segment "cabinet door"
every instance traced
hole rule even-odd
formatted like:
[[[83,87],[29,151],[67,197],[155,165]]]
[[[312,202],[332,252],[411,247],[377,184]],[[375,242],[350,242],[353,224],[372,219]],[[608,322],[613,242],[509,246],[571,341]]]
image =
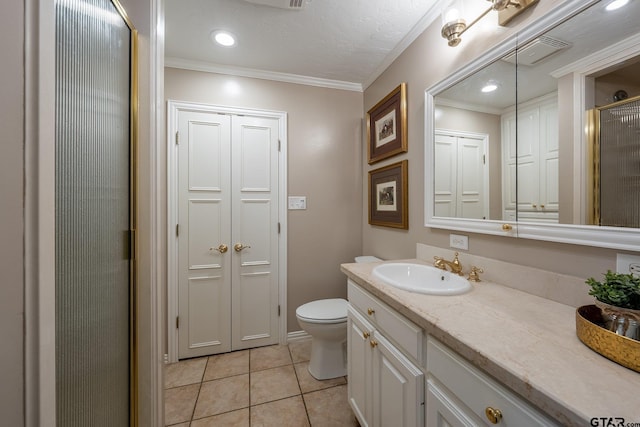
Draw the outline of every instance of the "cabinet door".
[[[371,371],[372,349],[370,345],[370,339],[373,332],[373,326],[350,306],[348,308],[348,335],[347,339],[348,351],[348,401],[361,426],[366,427],[370,426],[371,414]]]
[[[427,380],[426,403],[426,425],[430,427],[473,427],[483,424],[476,421],[474,417],[468,414],[452,399],[435,383],[433,379]]]
[[[373,426],[415,427],[424,425],[424,386],[423,373],[391,344],[375,330],[371,342],[373,348],[373,408]]]

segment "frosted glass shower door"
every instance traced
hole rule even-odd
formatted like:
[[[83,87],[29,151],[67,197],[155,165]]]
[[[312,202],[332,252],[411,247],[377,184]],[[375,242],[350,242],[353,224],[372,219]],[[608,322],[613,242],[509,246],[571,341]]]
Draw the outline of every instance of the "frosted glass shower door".
[[[117,3],[107,0],[56,0],[56,157],[55,161],[56,317],[56,410],[58,426],[125,426],[130,424],[134,413],[132,383],[134,377],[132,313],[133,282],[131,233],[133,228],[132,167],[132,138],[135,121],[132,117],[134,45],[135,32],[125,20]]]

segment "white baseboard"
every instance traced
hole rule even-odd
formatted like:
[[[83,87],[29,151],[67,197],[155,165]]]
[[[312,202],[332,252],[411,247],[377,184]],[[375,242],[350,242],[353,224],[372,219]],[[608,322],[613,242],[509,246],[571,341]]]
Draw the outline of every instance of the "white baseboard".
[[[287,343],[296,342],[300,342],[310,340],[312,339],[312,336],[306,332],[302,330],[298,331],[290,332],[287,335]]]

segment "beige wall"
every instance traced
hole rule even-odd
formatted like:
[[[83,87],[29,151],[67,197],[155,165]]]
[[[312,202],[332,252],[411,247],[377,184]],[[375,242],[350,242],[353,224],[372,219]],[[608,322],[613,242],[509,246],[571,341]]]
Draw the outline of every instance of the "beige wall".
[[[1,274],[0,295],[0,334],[3,349],[0,353],[0,411],[3,425],[19,426],[24,424],[24,387],[23,383],[24,369],[23,359],[24,327],[24,274],[23,240],[24,224],[23,210],[24,136],[24,2],[4,2],[0,16],[0,50],[2,57],[0,64],[0,126],[2,130],[2,155],[0,155],[0,196],[2,200],[0,204],[0,233],[3,243],[0,247],[0,270]]]
[[[455,130],[485,134],[489,136],[488,158],[489,164],[489,188],[490,200],[489,219],[502,219],[502,159],[501,136],[501,119],[500,115],[478,112],[446,106],[437,106],[436,108],[442,112],[436,120],[436,129]]]
[[[339,269],[341,263],[350,262],[361,253],[361,235],[362,231],[360,198],[362,189],[362,93],[247,78],[165,68],[165,99],[238,107],[284,111],[288,113],[288,195],[307,196],[307,210],[288,212],[287,322],[289,332],[301,330],[294,315],[299,305],[315,299],[346,296],[346,279]]]
[[[451,49],[440,35],[440,21],[435,22],[404,51],[398,58],[364,93],[364,112],[369,109],[401,82],[408,82],[408,120],[409,150],[407,154],[395,157],[374,166],[376,167],[405,158],[409,160],[409,217],[410,227],[408,231],[399,231],[381,227],[374,227],[367,224],[366,200],[363,195],[363,251],[388,259],[414,257],[418,242],[448,249],[449,231],[424,228],[424,91],[516,30],[518,26],[524,26],[561,2],[550,0],[542,0],[532,11],[528,11],[516,20],[513,27],[479,31],[474,28],[466,32],[461,45]],[[469,253],[581,277],[598,276],[608,269],[615,269],[615,251],[589,247],[495,236],[471,234],[469,240]],[[364,176],[371,167],[365,167]]]

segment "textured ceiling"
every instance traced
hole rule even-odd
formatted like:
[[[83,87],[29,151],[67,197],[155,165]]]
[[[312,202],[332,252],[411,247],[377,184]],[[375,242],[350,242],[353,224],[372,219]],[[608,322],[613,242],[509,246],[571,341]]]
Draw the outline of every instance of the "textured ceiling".
[[[362,84],[372,79],[435,19],[439,17],[436,8],[437,0],[307,0],[303,10],[289,10],[254,4],[241,0],[165,0],[166,35],[165,56],[170,62],[177,60],[265,71]],[[210,40],[210,32],[217,29],[228,30],[237,36],[238,42],[235,48],[216,47]]]

